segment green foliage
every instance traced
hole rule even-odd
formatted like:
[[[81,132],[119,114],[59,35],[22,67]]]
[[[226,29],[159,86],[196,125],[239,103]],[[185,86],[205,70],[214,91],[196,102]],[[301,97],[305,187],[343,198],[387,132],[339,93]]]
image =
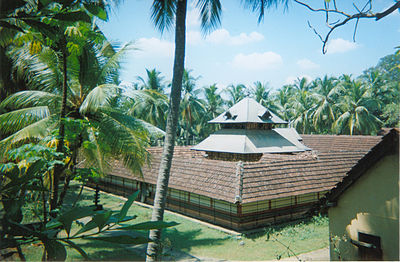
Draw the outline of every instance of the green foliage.
[[[71,63],[69,67],[71,71],[69,85],[71,93],[67,102],[67,113],[69,117],[63,120],[66,127],[65,139],[69,144],[70,151],[75,151],[83,145],[82,152],[86,155],[87,165],[97,167],[103,174],[108,168],[105,158],[112,156],[121,156],[124,161],[134,172],[139,173],[142,165],[148,162],[148,154],[145,148],[149,142],[149,130],[154,133],[148,125],[131,117],[124,116],[117,100],[120,95],[120,90],[115,84],[119,64],[116,60],[127,48],[115,52],[108,47],[108,42],[103,39],[101,47],[91,42],[85,42],[81,47],[81,58],[70,54]],[[52,132],[58,129],[57,117],[59,113],[59,106],[61,101],[60,90],[52,90],[49,84],[44,91],[24,91],[12,95],[2,102],[0,106],[6,113],[0,116],[1,125],[0,136],[5,137],[0,143],[0,147],[5,151],[11,148],[15,144],[30,140],[41,140]],[[49,72],[59,72],[60,68],[50,60],[44,60],[40,57],[36,57],[41,65],[50,70],[46,74],[46,78]],[[87,59],[84,63],[79,59]],[[27,68],[32,67],[29,63]],[[113,136],[108,135],[113,132]],[[106,81],[102,83],[98,81]]]
[[[391,103],[384,106],[382,115],[381,116],[384,122],[384,125],[390,127],[399,127],[400,125],[400,105],[397,103],[392,103],[394,102]]]
[[[58,160],[64,155],[57,152],[53,148],[40,145],[26,144],[8,152],[9,159],[13,161],[0,165],[0,193],[0,204],[3,211],[0,218],[2,225],[0,236],[1,241],[0,249],[11,248],[17,248],[27,244],[40,243],[44,245],[47,259],[61,261],[65,260],[67,256],[66,246],[77,250],[85,259],[89,258],[85,251],[74,241],[81,239],[95,240],[134,245],[148,243],[148,238],[130,235],[137,230],[148,230],[156,228],[165,228],[177,225],[176,223],[152,222],[133,224],[127,223],[136,217],[126,216],[139,192],[132,193],[119,212],[108,210],[96,211],[93,206],[81,206],[69,208],[61,208],[50,221],[47,220],[46,195],[48,190],[43,183],[43,177],[57,165],[64,165],[66,159]],[[38,223],[23,223],[25,214],[21,208],[33,199],[25,197],[33,194],[43,195],[43,210]],[[113,230],[124,231],[117,236],[104,234]],[[80,229],[73,225],[78,223],[83,225]],[[82,223],[78,221],[88,221]],[[93,231],[96,227],[98,231]]]
[[[181,116],[178,123],[177,136],[177,142],[182,145],[195,144],[201,141],[218,129],[218,125],[207,123],[228,108],[247,96],[252,97],[288,122],[290,127],[296,128],[299,133],[373,135],[377,133],[381,127],[393,127],[399,125],[399,103],[400,89],[399,82],[392,79],[396,77],[398,68],[392,66],[400,63],[399,55],[390,55],[381,59],[376,67],[368,68],[362,75],[355,77],[344,75],[337,77],[324,76],[309,82],[306,78],[298,79],[291,85],[286,85],[277,90],[268,89],[268,83],[255,82],[251,88],[241,85],[231,85],[219,92],[216,84],[199,89],[196,85],[197,78],[191,76],[191,70],[184,70],[183,91],[181,105]],[[154,89],[163,90],[158,87],[162,80],[159,72],[154,69],[147,71],[148,80],[138,78],[142,83],[133,83],[133,86],[141,87],[135,92],[143,91],[148,92],[149,96],[139,97],[130,102],[125,104],[125,108],[131,108],[131,114],[163,129],[165,128],[166,116],[168,109],[168,102],[165,96]],[[226,101],[222,98],[220,93],[225,93]]]

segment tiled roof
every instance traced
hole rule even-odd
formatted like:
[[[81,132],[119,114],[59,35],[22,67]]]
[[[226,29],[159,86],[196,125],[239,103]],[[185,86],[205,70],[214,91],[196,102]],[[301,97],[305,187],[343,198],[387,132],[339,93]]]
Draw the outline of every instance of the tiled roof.
[[[374,146],[381,141],[381,136],[348,136],[326,135],[302,135],[304,144],[314,150],[293,154],[264,154],[258,162],[244,162],[242,170],[242,202],[246,203],[256,201],[265,200],[308,193],[325,191],[333,188],[358,161]],[[176,146],[175,148],[169,183],[170,188],[187,191],[234,203],[240,184],[240,177],[238,173],[237,162],[232,162],[208,159],[203,156],[204,152],[195,152],[188,147]],[[145,181],[152,184],[156,184],[162,149],[161,147],[149,148],[153,158],[151,166],[143,168],[143,178],[138,177],[137,180]],[[132,177],[131,173],[121,165],[118,161],[114,161],[112,174],[124,177]]]
[[[326,199],[321,200],[322,204],[327,204],[330,202],[335,202],[341,195],[345,191],[350,187],[373,166],[380,160],[387,155],[394,154],[399,154],[399,129],[397,128],[390,129],[386,127],[385,131],[385,135],[380,142],[376,145],[354,166],[347,173],[335,187],[326,195]]]

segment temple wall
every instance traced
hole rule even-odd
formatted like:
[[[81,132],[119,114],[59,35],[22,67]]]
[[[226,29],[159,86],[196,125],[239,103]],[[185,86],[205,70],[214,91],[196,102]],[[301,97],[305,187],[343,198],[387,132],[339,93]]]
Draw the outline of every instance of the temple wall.
[[[184,191],[170,188],[167,194],[167,209],[203,220],[218,225],[237,230],[247,230],[304,217],[311,206],[317,202],[319,197],[322,197],[325,192],[313,193],[305,194],[297,196],[287,197],[241,204],[235,204]],[[131,179],[109,175],[108,177],[101,178],[98,185],[103,190],[120,195],[127,196],[141,188],[141,182]],[[153,204],[155,191],[155,185],[150,184],[146,184],[145,203]]]

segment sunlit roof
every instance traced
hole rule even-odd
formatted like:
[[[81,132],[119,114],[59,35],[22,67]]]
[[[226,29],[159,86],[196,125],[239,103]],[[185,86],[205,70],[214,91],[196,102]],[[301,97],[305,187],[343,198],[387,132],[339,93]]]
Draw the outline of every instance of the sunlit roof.
[[[251,98],[244,98],[239,102],[217,117],[208,123],[261,123],[282,124],[286,124],[288,123],[276,115],[271,111],[260,104]]]
[[[299,136],[294,129],[288,129],[282,132],[282,129],[262,130],[230,129],[224,129],[217,131],[197,145],[191,148],[194,150],[245,154],[268,153],[279,153],[300,152],[305,151],[310,149],[301,143],[298,138]]]

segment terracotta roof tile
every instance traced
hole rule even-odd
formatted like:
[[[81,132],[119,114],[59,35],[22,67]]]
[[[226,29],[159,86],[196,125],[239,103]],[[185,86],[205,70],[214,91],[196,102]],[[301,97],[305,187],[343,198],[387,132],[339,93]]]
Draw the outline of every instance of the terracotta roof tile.
[[[374,146],[382,140],[380,136],[348,136],[326,135],[302,135],[304,145],[313,149],[313,151],[291,154],[264,154],[258,162],[243,162],[243,184],[242,199],[243,203],[292,196],[301,194],[325,191],[333,188],[358,161]],[[238,163],[219,160],[211,160],[204,157],[204,153],[192,150],[188,147],[177,146],[175,148],[169,183],[170,188],[187,191],[234,203],[239,181],[236,172]],[[155,184],[157,180],[158,170],[162,151],[162,147],[154,147],[149,149],[152,155],[152,162],[151,166],[143,168],[143,177],[136,176],[137,180]],[[132,177],[132,173],[115,160],[111,163],[113,168],[111,173],[116,176],[127,177]]]

